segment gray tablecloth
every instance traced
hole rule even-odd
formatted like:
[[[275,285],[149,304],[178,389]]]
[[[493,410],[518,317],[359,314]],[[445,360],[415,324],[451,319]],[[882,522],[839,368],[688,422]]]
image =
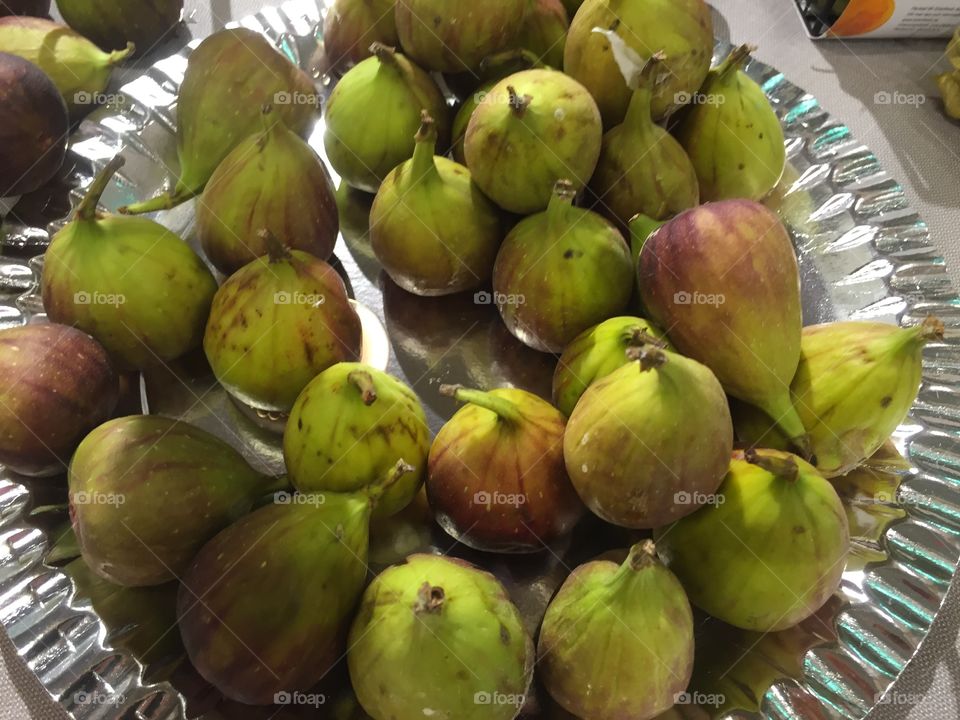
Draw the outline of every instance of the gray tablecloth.
[[[947,67],[943,55],[945,41],[812,42],[806,37],[791,0],[714,0],[713,4],[725,20],[716,33],[735,42],[748,42],[758,45],[757,57],[781,69],[791,81],[813,94],[830,114],[845,121],[856,136],[875,152],[886,169],[903,184],[911,204],[928,224],[956,284],[960,265],[960,125],[943,116],[934,81],[935,73]],[[895,686],[892,703],[878,708],[870,717],[876,720],[927,719],[947,720],[960,717],[957,695],[960,690],[960,657],[957,639],[960,622],[960,602],[953,590],[929,637]],[[6,635],[0,630],[0,720],[60,720],[66,717],[19,659]],[[256,0],[186,0],[198,36],[270,3]],[[882,94],[923,96],[924,102],[912,105],[884,103]]]

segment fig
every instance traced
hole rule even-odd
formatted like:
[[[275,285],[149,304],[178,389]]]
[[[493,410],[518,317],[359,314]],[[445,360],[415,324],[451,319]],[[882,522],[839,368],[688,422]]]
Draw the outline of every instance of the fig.
[[[610,222],[594,212],[572,206],[575,189],[569,181],[559,181],[547,210],[522,220],[507,236],[497,256],[493,278],[494,300],[507,327],[513,335],[529,346],[542,351],[558,353],[581,332],[625,310],[633,291],[633,275],[628,247],[621,234]]]
[[[168,229],[148,219],[98,213],[97,204],[112,177],[123,164],[123,158],[117,155],[100,173],[89,188],[72,221],[56,233],[45,254],[41,286],[44,307],[50,319],[56,322],[75,326],[90,334],[104,345],[121,369],[144,368],[172,360],[199,346],[212,300],[217,288],[214,278],[202,261],[185,242]]]
[[[664,56],[656,53],[631,80],[633,92],[624,121],[604,134],[600,158],[590,186],[603,212],[625,227],[636,214],[643,214],[654,220],[665,220],[684,210],[697,206],[699,202],[699,193],[697,175],[690,160],[681,146],[666,130],[652,121],[651,104]]]
[[[666,349],[670,348],[663,331],[642,318],[621,316],[612,318],[584,331],[566,346],[558,362],[553,376],[552,397],[555,405],[563,414],[569,417],[580,398],[590,385],[630,362],[627,352],[630,347],[640,347],[650,344]]]
[[[358,363],[341,362],[322,372],[309,383],[297,399],[286,426],[283,441],[284,459],[293,484],[302,492],[355,492],[378,481],[402,459],[411,469],[385,492],[374,510],[377,517],[394,515],[408,505],[420,489],[426,474],[430,437],[424,409],[414,391],[399,380],[375,368]]]
[[[55,85],[37,66],[17,56],[0,51],[0,197],[18,196],[38,189],[55,175],[63,163],[69,134],[69,121],[67,108]]]
[[[269,255],[251,262],[225,281],[214,297],[203,341],[204,351],[217,379],[231,395],[250,406],[263,411],[289,412],[300,393],[317,374],[339,362],[358,359],[362,349],[362,328],[360,318],[350,303],[343,280],[329,264],[302,251],[285,249],[275,238],[269,237]]]
[[[105,53],[80,34],[62,25],[47,19],[23,16],[0,18],[0,52],[16,55],[37,65],[56,85],[71,114],[80,113],[91,108],[107,88],[113,68],[132,54],[135,48],[131,42],[124,49],[110,53]]]
[[[57,7],[65,22],[73,29],[106,51],[121,50],[126,47],[127,42],[132,42],[136,48],[137,55],[146,55],[172,37],[180,21],[184,6],[184,0],[111,0],[110,4],[92,0],[58,0]]]
[[[558,69],[563,67],[564,49],[569,23],[567,11],[561,0],[528,0],[528,9],[514,44],[531,52],[547,65]]]
[[[370,213],[370,239],[374,252],[388,274],[399,286],[412,293],[426,296],[447,295],[475,288],[488,282],[503,235],[499,211],[476,187],[467,168],[443,157],[435,156],[437,133],[434,121],[424,112],[412,159],[401,164],[386,177],[378,192]]]
[[[487,392],[446,385],[439,390],[465,404],[440,430],[430,450],[427,494],[438,523],[454,538],[475,549],[497,552],[536,552],[568,533],[582,516],[584,509],[567,475],[563,458],[563,435],[566,422],[563,415],[546,401],[528,392],[512,388],[502,388]]]
[[[781,124],[761,87],[741,70],[751,53],[750,46],[741,46],[733,51],[716,69],[712,70],[676,130],[677,137],[691,159],[699,181],[701,200],[706,202],[735,198],[759,200],[768,195],[778,184],[783,174],[786,162],[784,136]]]
[[[666,56],[663,81],[654,90],[652,104],[654,118],[659,120],[672,112],[684,96],[692,96],[702,84],[708,72],[713,54],[714,40],[710,7],[702,0],[586,0],[573,18],[567,37],[564,58],[564,71],[587,88],[598,104],[605,127],[612,128],[623,121],[631,100],[631,91],[625,82],[609,37],[603,33],[594,32],[595,28],[612,29],[636,55],[645,60],[660,50]]]
[[[646,241],[652,234],[666,223],[666,220],[655,220],[641,213],[631,218],[628,224],[628,228],[630,239],[631,254],[634,267],[638,265],[640,253]]]
[[[238,452],[216,437],[192,425],[158,416],[127,416],[100,425],[81,442],[71,462],[68,477],[71,517],[84,559],[97,574],[124,587],[158,585],[179,577],[206,541],[250,510],[257,499],[285,484],[252,469]]]
[[[22,16],[45,17],[49,16],[51,7],[51,0],[5,0],[0,6],[0,17],[11,16]]]
[[[693,604],[726,623],[749,630],[768,632],[789,628],[815,613],[838,589],[849,547],[848,521],[837,491],[810,464],[786,452],[762,449],[735,452],[716,501],[657,533],[657,545],[660,555],[683,584]]]
[[[362,707],[375,720],[411,720],[427,717],[463,720],[511,720],[519,714],[533,676],[534,648],[517,609],[498,580],[493,576],[465,562],[440,556],[419,554],[408,557],[405,563],[387,569],[367,588],[350,631],[347,657],[351,680]]]
[[[379,494],[407,471],[401,462],[380,483],[363,493],[348,495],[332,494],[307,496],[278,494],[276,503],[267,505],[234,523],[205,544],[183,576],[178,601],[179,628],[189,657],[199,674],[229,699],[251,705],[273,704],[278,693],[308,690],[325,676],[342,655],[342,640],[366,579],[370,514]]]
[[[415,147],[415,136],[420,124],[421,112],[425,110],[436,122],[439,148],[446,148],[449,141],[449,119],[445,100],[430,75],[395,50],[375,42],[371,48],[374,56],[363,61],[346,73],[333,90],[327,105],[324,144],[329,161],[336,172],[352,187],[374,193],[391,170],[412,157]]]
[[[927,342],[943,340],[944,326],[937,318],[929,317],[920,324],[906,329],[879,322],[851,321],[812,326],[803,329],[800,362],[791,387],[794,405],[809,435],[816,466],[827,478],[841,475],[854,468],[879,449],[904,419],[917,396],[921,381],[923,348]]]
[[[259,32],[240,27],[221,30],[203,40],[190,56],[180,89],[177,106],[177,152],[180,166],[177,180],[173,189],[154,198],[122,208],[122,213],[139,214],[170,209],[200,194],[219,165],[236,146],[262,128],[262,107],[273,103],[285,126],[302,137],[309,137],[319,113],[320,99],[310,77],[286,58]]]
[[[622,565],[608,560],[598,560],[576,567],[547,607],[538,642],[538,665],[541,681],[559,706],[578,717],[594,720],[650,719],[671,708],[677,696],[685,691],[693,670],[694,649],[693,618],[691,606],[679,581],[657,558],[654,542],[647,540],[633,546]]]
[[[91,337],[73,328],[55,324],[33,324],[0,331],[0,462],[13,471],[27,475],[53,475],[64,471],[69,458],[87,432],[109,419],[118,402],[119,380],[104,348]]]
[[[476,71],[483,59],[492,54],[513,46],[523,24],[529,0],[485,0],[482,7],[461,3],[451,3],[446,0],[397,0],[396,25],[402,48],[409,57],[428,70],[450,73]]]
[[[513,74],[496,84],[483,99],[471,116],[464,143],[466,161],[478,186],[503,209],[520,214],[531,214],[543,209],[549,204],[555,183],[563,178],[569,180],[577,192],[585,186],[596,168],[602,137],[602,126],[595,102],[580,84],[560,72],[547,69],[534,69]]]
[[[395,12],[396,0],[334,0],[327,10],[323,27],[323,45],[328,68],[340,71],[371,57],[371,45],[375,42],[394,47],[399,44],[395,20]]]
[[[638,276],[641,299],[649,317],[661,327],[668,328],[670,340],[680,352],[710,367],[729,395],[756,406],[775,419],[803,455],[810,453],[802,422],[790,402],[789,385],[799,363],[802,320],[798,263],[788,232],[774,212],[750,200],[730,200],[707,204],[680,214],[647,237],[639,257]]]
[[[597,381],[586,390],[569,418],[564,439],[564,459],[572,481],[583,502],[600,518],[617,525],[633,528],[656,528],[689,514],[711,500],[726,471],[733,446],[733,432],[728,403],[719,382],[706,366],[678,354],[665,352],[652,344],[628,350],[633,361]]]
[[[285,126],[272,108],[268,106],[263,109],[264,129],[239,143],[216,169],[206,186],[196,211],[197,235],[206,256],[222,273],[228,276],[269,251],[260,231],[269,227],[284,246],[307,252],[325,261],[333,253],[339,226],[338,212],[331,179],[322,161],[305,141]],[[298,192],[289,192],[295,186]]]

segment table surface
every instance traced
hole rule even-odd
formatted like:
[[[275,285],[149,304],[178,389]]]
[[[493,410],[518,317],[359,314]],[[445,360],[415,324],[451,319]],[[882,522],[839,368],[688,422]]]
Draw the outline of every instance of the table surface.
[[[933,78],[948,67],[943,55],[946,40],[811,42],[807,37],[791,0],[712,0],[724,21],[715,29],[718,37],[758,45],[756,57],[779,68],[790,80],[818,98],[825,111],[848,124],[856,137],[875,152],[885,169],[902,183],[911,205],[929,225],[934,243],[940,250],[956,286],[960,287],[960,244],[956,240],[960,224],[960,125],[944,117]],[[923,648],[896,683],[890,704],[878,708],[869,716],[872,720],[960,718],[960,645],[958,641],[960,602],[954,587]],[[0,720],[65,720],[66,714],[49,697],[17,655],[8,637],[0,630]],[[199,37],[268,3],[262,0],[186,0],[193,34]],[[874,100],[878,93],[920,95],[925,101],[914,105],[881,104]]]

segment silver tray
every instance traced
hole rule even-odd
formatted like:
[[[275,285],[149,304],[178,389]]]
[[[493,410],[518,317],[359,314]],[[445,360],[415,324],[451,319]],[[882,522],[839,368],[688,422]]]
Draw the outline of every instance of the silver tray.
[[[762,85],[782,119],[791,167],[770,203],[788,225],[800,257],[806,324],[850,318],[912,324],[933,312],[947,324],[947,338],[926,348],[923,384],[916,405],[890,445],[861,470],[838,482],[852,523],[854,549],[839,593],[814,617],[790,631],[763,636],[739,632],[707,618],[698,618],[697,688],[728,689],[739,709],[719,711],[706,691],[681,698],[670,717],[861,718],[876,704],[910,700],[890,691],[892,683],[915,654],[940,609],[960,557],[960,355],[957,345],[960,305],[925,225],[909,207],[900,185],[883,171],[876,157],[810,96],[773,68],[754,60],[747,70]],[[342,677],[326,684],[331,701],[317,707],[249,709],[223,702],[184,664],[140,663],[125,642],[139,625],[155,626],[164,613],[119,627],[106,625],[77,586],[72,573],[47,562],[63,517],[41,508],[65,500],[63,479],[32,481],[0,474],[0,620],[20,654],[51,695],[75,718],[274,717],[335,717],[332,709]],[[411,384],[423,398],[434,431],[455,408],[437,392],[440,383],[453,382],[489,387],[507,383],[548,396],[554,358],[525,348],[509,335],[484,297],[414,298],[383,277],[363,234],[364,203],[358,201],[346,218],[335,256],[357,302],[364,307],[370,357]],[[0,326],[44,320],[37,287],[43,249],[97,169],[119,151],[128,159],[122,175],[103,196],[107,210],[154,194],[176,170],[174,106],[190,47],[154,64],[83,122],[71,141],[71,163],[60,184],[20,201],[0,232]],[[625,546],[633,537],[587,520],[567,543],[524,559],[486,556],[462,548],[439,530],[418,524],[415,509],[393,529],[388,541],[375,539],[371,567],[375,571],[415,548],[454,554],[484,565],[504,580],[534,633],[547,601],[570,568],[602,551]],[[277,421],[236,405],[216,384],[199,356],[139,379],[130,408],[180,417],[219,434],[262,468],[278,467]],[[313,70],[323,11],[320,0],[296,0],[264,10],[237,23],[265,34],[296,63]],[[192,209],[188,206],[160,214],[159,220],[192,241]],[[535,691],[522,715],[531,718],[563,718]],[[155,634],[165,645],[177,629],[163,625]],[[714,57],[724,57],[731,45],[720,42]],[[322,152],[319,128],[311,143]]]

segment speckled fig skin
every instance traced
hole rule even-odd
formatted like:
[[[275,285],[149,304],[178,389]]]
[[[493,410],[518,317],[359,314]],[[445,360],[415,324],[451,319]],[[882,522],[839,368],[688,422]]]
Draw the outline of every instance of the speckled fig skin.
[[[703,0],[586,0],[573,18],[568,34],[564,59],[564,71],[585,86],[596,100],[602,114],[605,127],[612,128],[623,120],[632,95],[614,58],[608,38],[602,34],[594,32],[594,28],[616,28],[618,35],[643,59],[649,58],[656,50],[666,54],[668,71],[654,95],[653,108],[654,118],[659,119],[670,113],[677,104],[677,95],[683,93],[691,95],[700,87],[710,67],[714,44],[714,39],[710,9]]]
[[[262,130],[243,141],[227,156],[211,177],[196,207],[197,235],[206,256],[215,267],[227,276],[266,253],[269,247],[260,232],[267,227],[284,246],[304,251],[322,260],[328,259],[333,252],[339,229],[339,216],[331,179],[322,161],[308,144],[285,126],[271,106],[264,109]]]
[[[493,284],[494,298],[506,326],[521,341],[537,350],[558,353],[579,334],[588,328],[625,310],[633,291],[633,275],[628,247],[622,235],[611,223],[596,213],[572,206],[573,190],[569,183],[560,182],[547,210],[522,220],[510,232],[501,247],[494,268]]]
[[[399,43],[395,21],[395,12],[396,0],[335,0],[329,8],[324,19],[323,44],[327,66],[332,70],[342,70],[371,56],[370,46],[376,41],[395,48]]]
[[[714,375],[705,366],[675,353],[669,353],[648,345],[631,353],[640,360],[624,366],[591,385],[581,397],[569,419],[564,439],[564,456],[568,472],[582,500],[596,514],[610,523],[631,528],[656,528],[696,511],[719,486],[727,469],[733,445],[733,432],[727,399]]]
[[[135,44],[138,56],[146,55],[166,41],[173,39],[184,8],[184,0],[112,0],[108,4],[94,0],[58,0],[57,5],[59,12],[69,26],[105,50],[120,50],[126,47],[127,41]]]
[[[576,567],[548,606],[538,640],[538,675],[552,697],[561,707],[579,717],[594,720],[620,720],[655,717],[673,706],[676,695],[685,691],[693,670],[694,649],[693,616],[689,601],[678,579],[658,561],[653,542],[647,540],[633,547],[622,565],[603,559]]]
[[[749,630],[768,632],[790,628],[819,610],[839,587],[849,547],[848,519],[836,490],[810,464],[788,453],[764,449],[735,453],[717,497],[724,500],[705,507],[658,533],[657,546],[662,558],[683,583],[693,603],[719,620]]]
[[[52,2],[49,0],[6,0],[0,7],[0,17],[24,15],[36,17],[44,17],[49,16]]]
[[[503,388],[485,392],[454,386],[443,386],[440,391],[466,403],[440,430],[431,448],[427,484],[428,497],[439,524],[456,539],[475,549],[497,552],[537,552],[567,533],[582,516],[585,509],[569,480],[563,458],[563,434],[566,422],[563,415],[543,399],[519,389]]]
[[[0,463],[21,474],[36,476],[53,475],[64,471],[71,455],[87,432],[108,419],[116,407],[119,391],[119,380],[105,349],[91,337],[77,329],[55,324],[33,324],[0,331]]]
[[[379,370],[360,363],[341,362],[324,371],[311,381],[299,396],[290,414],[284,434],[284,457],[292,482],[302,492],[354,492],[378,481],[402,459],[412,469],[385,491],[373,511],[378,518],[393,515],[408,505],[420,489],[426,475],[430,436],[424,409],[414,391],[397,379]]]
[[[775,213],[749,199],[710,203],[680,214],[652,234],[645,242],[639,258],[638,275],[640,295],[647,314],[655,323],[667,329],[671,342],[682,353],[710,367],[729,395],[757,406],[776,420],[802,452],[807,452],[806,432],[790,401],[789,386],[799,364],[802,321],[799,273],[795,251],[785,227]]]
[[[404,52],[426,69],[441,72],[453,73],[477,70],[482,60],[490,55],[513,45],[525,17],[528,0],[483,0],[482,4],[452,3],[447,0],[397,0],[396,17],[397,30]]]
[[[464,144],[466,161],[478,186],[503,209],[520,214],[532,214],[547,207],[557,180],[568,179],[577,192],[585,187],[596,167],[602,140],[602,125],[596,104],[582,85],[560,72],[547,69],[533,69],[509,75],[491,88],[470,118]]]
[[[302,390],[318,373],[339,362],[358,359],[362,349],[362,326],[358,315],[350,304],[343,281],[329,264],[301,251],[290,251],[275,244],[269,256],[255,260],[230,277],[220,288],[214,298],[203,342],[205,353],[218,380],[232,395],[256,409],[288,412]]]
[[[235,449],[200,428],[159,416],[128,416],[103,423],[83,440],[70,463],[68,479],[72,523],[85,560],[97,574],[122,586],[155,586],[179,577],[205,541],[250,510],[257,499],[285,483],[255,472]]]
[[[524,627],[522,619],[500,582],[492,575],[461,560],[432,555],[417,554],[380,574],[368,587],[350,631],[347,656],[350,677],[360,703],[374,720],[419,720],[425,717],[424,708],[430,709],[435,720],[512,720],[520,713],[533,676],[535,656],[533,644]],[[497,701],[477,702],[485,696]]]
[[[553,68],[561,69],[563,65],[565,40],[569,25],[568,13],[561,0],[528,0],[528,9],[518,36],[514,44],[531,52],[545,64]]]

